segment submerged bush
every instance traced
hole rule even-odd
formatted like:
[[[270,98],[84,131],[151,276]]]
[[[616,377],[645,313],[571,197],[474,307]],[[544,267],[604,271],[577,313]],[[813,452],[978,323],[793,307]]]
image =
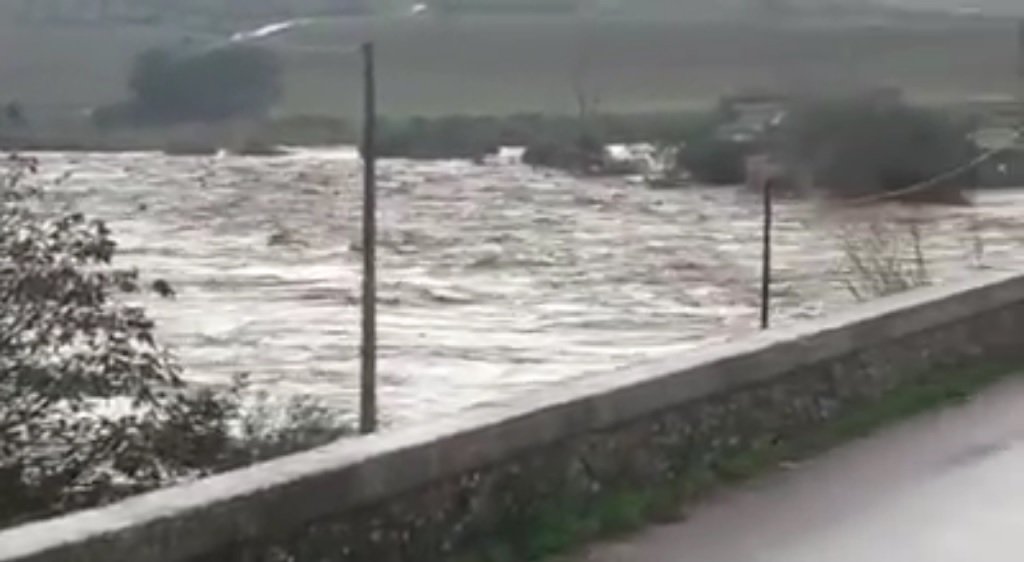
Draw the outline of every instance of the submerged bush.
[[[976,149],[969,139],[967,126],[938,111],[908,106],[897,102],[855,98],[806,102],[795,109],[784,128],[782,149],[788,160],[807,166],[812,172],[816,186],[839,198],[861,197],[900,190],[944,176],[932,187],[914,195],[916,199],[950,201],[962,199],[960,190],[975,184],[972,171],[949,175],[976,157]]]
[[[523,162],[532,166],[553,168],[580,173],[586,173],[597,170],[601,166],[604,144],[597,136],[590,134],[583,134],[574,140],[568,141],[549,139],[540,139],[528,145],[523,155]]]
[[[923,248],[922,232],[916,223],[903,224],[882,213],[862,222],[852,222],[841,225],[838,231],[838,241],[842,254],[838,269],[844,284],[853,297],[860,301],[865,301],[900,293],[930,284],[930,274]]]

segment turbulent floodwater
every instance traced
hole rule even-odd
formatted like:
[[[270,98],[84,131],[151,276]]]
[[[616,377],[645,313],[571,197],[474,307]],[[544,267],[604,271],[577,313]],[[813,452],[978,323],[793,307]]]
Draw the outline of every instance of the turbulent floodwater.
[[[584,180],[514,165],[393,161],[383,163],[380,202],[381,309],[380,314],[382,410],[389,423],[406,423],[435,417],[574,377],[752,332],[757,323],[760,234],[760,201],[741,190],[716,188],[652,191],[623,180]],[[175,349],[193,382],[221,384],[242,372],[274,396],[313,395],[350,412],[355,407],[358,364],[359,233],[360,189],[359,162],[350,150],[304,152],[273,159],[168,157],[156,154],[60,154],[43,156],[46,175],[70,175],[54,190],[58,198],[110,223],[120,244],[119,264],[140,268],[146,277],[167,279],[178,292],[176,301],[147,300],[164,341]],[[1007,269],[1022,266],[1024,191],[984,194],[973,209],[899,209],[901,218],[920,220],[931,275],[939,282],[972,274],[980,267]],[[775,313],[781,322],[815,315],[853,302],[836,269],[840,258],[834,225],[807,204],[781,203],[777,228]]]

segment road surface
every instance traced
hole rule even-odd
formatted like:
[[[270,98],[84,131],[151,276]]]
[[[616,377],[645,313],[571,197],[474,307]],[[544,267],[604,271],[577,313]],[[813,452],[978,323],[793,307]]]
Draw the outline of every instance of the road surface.
[[[1024,379],[1014,379],[991,388],[967,404],[923,416],[837,450],[795,468],[725,494],[697,509],[686,522],[656,528],[618,543],[597,545],[574,562],[1019,562],[1024,560]]]

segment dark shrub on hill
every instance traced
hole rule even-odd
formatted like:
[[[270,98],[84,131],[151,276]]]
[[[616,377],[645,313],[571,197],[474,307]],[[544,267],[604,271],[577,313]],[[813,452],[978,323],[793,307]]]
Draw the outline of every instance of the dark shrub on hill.
[[[94,116],[95,124],[104,127],[162,125],[193,122],[215,122],[238,118],[264,117],[282,95],[280,62],[270,50],[248,46],[232,46],[198,53],[176,53],[162,49],[151,49],[138,56],[130,73],[129,86],[133,96],[130,100],[98,109]]]

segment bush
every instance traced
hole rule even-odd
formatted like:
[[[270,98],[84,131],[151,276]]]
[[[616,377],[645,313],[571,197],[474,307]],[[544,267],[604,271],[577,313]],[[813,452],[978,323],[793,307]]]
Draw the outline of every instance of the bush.
[[[748,144],[721,140],[709,136],[704,138],[694,140],[679,153],[678,163],[680,167],[690,172],[693,178],[702,183],[714,185],[733,185],[743,183],[746,175],[746,157],[751,154],[752,147]]]
[[[116,301],[114,293],[139,291],[137,273],[110,267],[115,245],[105,225],[76,214],[45,216],[31,209],[38,193],[24,184],[36,164],[14,157],[5,163],[7,169],[0,191],[0,303],[0,475],[0,521],[9,522],[103,502],[202,470],[200,459],[223,447],[227,439],[225,422],[230,405],[207,393],[186,392],[173,359],[154,342],[153,325],[142,309]]]
[[[537,150],[576,149],[583,130],[589,139],[613,143],[649,143],[675,146],[704,128],[707,115],[687,113],[596,115],[584,128],[577,117],[558,115],[524,114],[500,117],[459,115],[443,117],[380,118],[378,130],[378,154],[383,157],[436,159],[441,158],[479,159],[495,152],[502,146],[533,147]],[[170,122],[134,99],[94,109],[91,119],[92,127],[80,127],[67,130],[35,130],[32,136],[0,132],[0,145],[13,149],[64,148],[86,150],[140,149],[149,150],[192,145],[215,148],[236,145],[239,127],[269,144],[300,145],[358,144],[361,136],[360,126],[335,117],[312,115],[283,116],[267,119],[257,116],[216,123]]]
[[[272,120],[266,125],[263,131],[265,138],[272,139],[276,143],[287,145],[306,146],[333,145],[358,142],[359,135],[348,122],[342,119],[327,116],[309,115],[296,115]]]
[[[922,236],[917,224],[901,224],[884,216],[875,216],[865,223],[849,223],[840,227],[838,241],[843,255],[839,267],[843,282],[852,295],[859,301],[865,301],[900,293],[930,284],[930,277],[923,249]]]
[[[282,95],[280,62],[271,51],[250,46],[233,46],[192,54],[176,54],[163,49],[152,49],[142,53],[136,59],[130,75],[129,88],[133,95],[131,100],[99,109],[94,116],[96,124],[103,127],[176,124],[191,122],[214,122],[243,117],[248,118],[265,116]]]
[[[116,246],[106,225],[74,213],[48,214],[38,210],[43,191],[31,184],[36,162],[12,156],[0,167],[0,499],[0,527],[112,501],[128,495],[231,468],[269,454],[292,451],[306,443],[319,444],[328,433],[336,437],[340,429],[327,430],[318,418],[309,430],[292,426],[278,438],[261,434],[258,441],[241,440],[234,428],[244,416],[238,388],[221,392],[186,387],[175,359],[154,340],[154,325],[141,307],[123,302],[118,296],[140,292],[139,273],[111,266]],[[241,438],[256,439],[243,431]]]
[[[246,401],[235,423],[235,440],[225,456],[224,468],[233,468],[251,464],[330,443],[341,437],[353,433],[352,426],[341,420],[336,412],[311,397],[297,397],[286,400],[274,400],[267,392],[261,392],[252,400]]]
[[[787,159],[809,167],[818,186],[828,191],[829,195],[843,198],[867,196],[877,193],[901,190],[946,174],[971,161],[976,155],[975,148],[968,138],[968,127],[937,111],[906,106],[900,103],[863,99],[841,99],[809,102],[797,107],[783,130],[783,149]],[[959,189],[974,182],[969,172],[939,183],[922,196],[926,199],[941,199],[960,198]]]
[[[486,117],[452,116],[432,119],[416,118],[401,120],[382,119],[379,124],[378,146],[379,155],[385,157],[425,158],[463,158],[474,159],[497,152],[500,147],[501,134],[497,119]]]
[[[735,185],[743,182],[746,174],[746,159],[752,152],[754,148],[752,144],[721,139],[718,135],[718,129],[736,117],[720,109],[706,113],[680,115],[677,119],[660,120],[646,125],[658,133],[653,138],[664,146],[681,147],[676,152],[674,173],[687,172],[690,177],[701,183],[713,185]]]
[[[426,158],[478,158],[495,152],[502,146],[527,146],[536,166],[554,162],[561,168],[566,161],[577,162],[578,150],[592,151],[594,143],[626,143],[645,142],[674,144],[704,127],[707,117],[698,113],[657,114],[596,115],[584,126],[577,117],[557,115],[522,114],[503,117],[457,116],[431,118],[381,119],[378,142],[381,156],[389,157]]]
[[[584,133],[574,140],[542,139],[528,145],[523,155],[523,163],[533,166],[559,169],[579,173],[587,173],[599,171],[602,164],[602,156],[604,144],[596,135]]]

